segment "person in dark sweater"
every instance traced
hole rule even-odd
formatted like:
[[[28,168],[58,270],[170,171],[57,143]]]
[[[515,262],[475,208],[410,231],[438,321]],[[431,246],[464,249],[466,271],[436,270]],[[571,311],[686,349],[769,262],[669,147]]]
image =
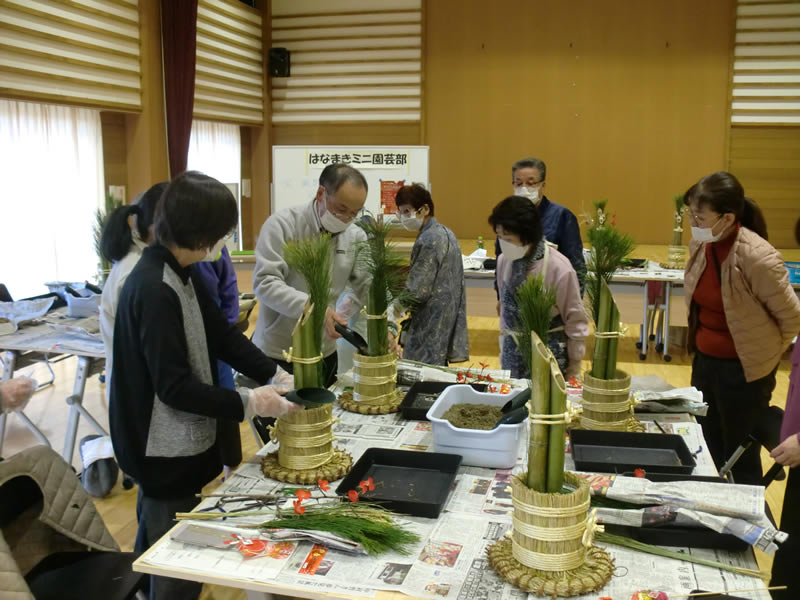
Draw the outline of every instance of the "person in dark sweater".
[[[217,424],[224,421],[239,422],[250,416],[280,416],[299,409],[267,384],[276,374],[276,365],[227,320],[200,284],[192,282],[189,265],[217,255],[237,220],[235,199],[223,184],[201,173],[187,172],[175,178],[165,191],[156,209],[154,244],[146,249],[121,290],[113,338],[114,370],[112,374],[109,418],[113,445],[120,467],[139,482],[137,551],[144,551],[171,528],[176,512],[189,512],[197,503],[196,494],[222,470]],[[152,576],[149,598],[173,600],[198,597],[202,587],[199,583]],[[216,360],[221,359],[263,386],[250,390],[232,390],[219,387]]]
[[[538,158],[526,158],[518,161],[512,165],[512,184],[515,196],[527,197],[538,209],[545,240],[555,245],[558,251],[568,258],[576,273],[582,296],[584,291],[586,268],[579,225],[576,217],[569,208],[551,201],[544,194],[546,183],[546,164]],[[502,252],[498,238],[495,244],[495,254],[498,258]],[[495,280],[495,291],[499,288]],[[498,315],[499,313],[499,291],[498,293]]]

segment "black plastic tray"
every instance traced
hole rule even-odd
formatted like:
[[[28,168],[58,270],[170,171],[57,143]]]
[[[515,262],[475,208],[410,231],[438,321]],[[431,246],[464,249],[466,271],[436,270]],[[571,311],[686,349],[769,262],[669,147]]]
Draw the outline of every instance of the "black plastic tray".
[[[673,474],[653,472],[654,473],[646,473],[645,478],[651,481],[656,482],[692,481],[696,482],[725,483],[729,483],[727,479],[717,476],[684,475],[680,474]],[[634,472],[625,472],[621,475],[632,477],[636,476]]]
[[[646,543],[663,546],[702,548],[709,548],[734,551],[742,551],[748,548],[749,544],[733,535],[720,533],[707,528],[693,528],[668,525],[648,527],[639,527],[605,524],[605,532],[620,535]]]
[[[426,416],[427,412],[438,397],[447,387],[458,384],[445,382],[418,382],[413,384],[405,396],[400,406],[401,413],[404,418],[410,420],[428,420]],[[485,392],[488,388],[487,384],[473,383],[471,385],[476,391]],[[424,401],[420,402],[418,398],[421,395],[429,395],[433,397],[429,401]]]
[[[388,509],[399,513],[432,518],[438,517],[446,500],[462,460],[460,455],[379,448],[368,448],[336,489],[336,494],[345,495],[351,490],[359,490],[359,483],[369,477],[373,478],[375,489],[362,494],[364,498],[380,504]]]
[[[681,436],[672,434],[659,434],[609,431],[573,430],[570,434],[570,441],[573,459],[577,470],[582,471],[612,473],[622,473],[640,468],[647,472],[681,474],[691,474],[697,464]]]

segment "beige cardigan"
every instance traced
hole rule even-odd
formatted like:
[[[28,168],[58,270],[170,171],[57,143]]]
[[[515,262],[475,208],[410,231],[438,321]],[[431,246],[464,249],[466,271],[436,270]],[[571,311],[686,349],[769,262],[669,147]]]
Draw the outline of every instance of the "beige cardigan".
[[[787,270],[780,254],[765,240],[749,229],[741,226],[728,256],[720,265],[722,301],[728,326],[747,381],[753,381],[766,376],[775,368],[791,340],[800,332],[800,301],[789,283]],[[694,348],[697,308],[692,299],[698,282],[706,267],[705,244],[692,241],[690,245],[690,256],[686,266],[684,283],[686,303],[689,309],[689,345]]]

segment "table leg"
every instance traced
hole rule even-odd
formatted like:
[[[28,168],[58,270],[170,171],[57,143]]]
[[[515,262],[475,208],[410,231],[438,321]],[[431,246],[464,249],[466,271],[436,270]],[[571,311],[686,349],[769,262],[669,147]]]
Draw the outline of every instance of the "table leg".
[[[664,281],[664,299],[665,303],[664,320],[663,352],[663,357],[666,362],[671,362],[671,357],[669,353],[669,337],[670,309],[671,283],[668,281]]]
[[[649,345],[649,332],[648,309],[648,285],[646,281],[643,284],[643,316],[640,337],[641,346],[639,356],[640,360],[645,360]]]
[[[83,406],[82,403],[86,382],[91,373],[93,359],[85,357],[78,357],[78,362],[72,395],[67,398],[66,402],[70,407],[65,439],[62,456],[70,465],[73,457],[79,420],[82,414],[101,435],[108,435],[107,433]]]

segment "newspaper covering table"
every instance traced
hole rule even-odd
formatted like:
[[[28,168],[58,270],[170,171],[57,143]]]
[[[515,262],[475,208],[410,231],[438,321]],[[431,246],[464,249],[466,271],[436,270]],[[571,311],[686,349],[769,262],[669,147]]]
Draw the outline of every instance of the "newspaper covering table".
[[[484,600],[522,598],[528,595],[500,579],[488,566],[486,548],[504,536],[511,526],[510,478],[525,467],[527,447],[521,442],[517,467],[508,471],[465,466],[460,468],[441,516],[437,519],[398,516],[404,527],[419,534],[421,540],[405,555],[390,553],[376,557],[351,555],[306,542],[281,542],[270,545],[266,557],[248,560],[235,551],[195,547],[164,538],[139,561],[153,566],[194,571],[200,573],[223,572],[228,580],[240,580],[243,588],[249,580],[283,585],[282,591],[299,595],[305,590],[347,597],[374,597],[377,589],[395,591],[419,598],[448,598],[460,600]],[[583,600],[595,600],[600,596],[628,599],[636,590],[652,588],[667,591],[671,597],[697,589],[726,590],[763,587],[761,580],[711,568],[611,546],[607,549],[617,564],[613,578],[601,591],[579,597]],[[356,462],[366,449],[374,446],[411,450],[432,450],[432,433],[428,421],[405,421],[399,415],[365,416],[336,409],[333,414],[340,420],[334,427],[338,445],[350,452]],[[659,424],[669,432],[683,435],[689,448],[698,449],[696,474],[716,474],[698,426],[688,415],[659,415]],[[269,493],[286,485],[262,477],[259,455],[239,468],[223,489],[229,493]],[[736,553],[714,550],[683,548],[679,551],[746,568],[757,568],[752,552]],[[756,599],[770,600],[765,590],[749,596]],[[259,454],[276,451],[275,444],[268,444]],[[569,451],[566,457],[566,469],[574,468]],[[213,522],[216,527],[230,526],[230,520]],[[266,518],[248,517],[250,523]],[[213,505],[213,499],[206,499],[204,505]],[[658,431],[651,422],[647,429]]]

